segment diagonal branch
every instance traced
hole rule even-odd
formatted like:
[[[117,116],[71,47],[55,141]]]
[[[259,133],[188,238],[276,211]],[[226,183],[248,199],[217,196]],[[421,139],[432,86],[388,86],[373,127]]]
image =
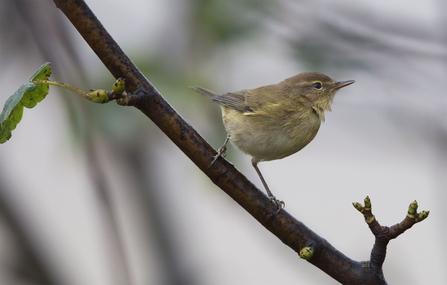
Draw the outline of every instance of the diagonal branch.
[[[222,158],[217,159],[213,165],[208,168],[216,152],[170,105],[150,82],[144,76],[110,36],[83,0],[54,0],[55,4],[67,17],[115,78],[125,77],[128,92],[135,95],[133,105],[154,122],[216,185],[224,191],[266,228],[288,246],[298,253],[303,248],[312,253],[306,259],[338,281],[344,284],[385,284],[384,280],[372,273],[364,263],[353,261],[337,250],[324,239],[319,236],[289,214],[284,209],[277,213],[277,208],[265,194],[257,188],[229,162]]]

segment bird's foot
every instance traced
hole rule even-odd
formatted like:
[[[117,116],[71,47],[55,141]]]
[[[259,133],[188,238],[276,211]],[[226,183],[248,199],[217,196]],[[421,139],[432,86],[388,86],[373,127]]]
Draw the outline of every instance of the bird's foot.
[[[219,157],[225,158],[226,156],[226,149],[227,151],[226,142],[220,149],[219,147],[218,153],[214,156],[212,157],[214,158],[210,165],[207,167],[210,168],[212,166]]]
[[[275,196],[271,195],[270,197],[271,201],[275,203],[278,209],[276,213],[276,214],[280,212],[281,209],[285,208],[285,202],[277,199]]]

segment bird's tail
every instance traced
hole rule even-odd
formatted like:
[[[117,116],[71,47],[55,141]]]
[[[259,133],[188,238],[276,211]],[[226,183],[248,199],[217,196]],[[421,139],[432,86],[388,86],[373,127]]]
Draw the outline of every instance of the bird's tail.
[[[199,93],[212,98],[218,95],[220,94],[214,92],[201,87],[198,87],[190,86],[191,89]]]

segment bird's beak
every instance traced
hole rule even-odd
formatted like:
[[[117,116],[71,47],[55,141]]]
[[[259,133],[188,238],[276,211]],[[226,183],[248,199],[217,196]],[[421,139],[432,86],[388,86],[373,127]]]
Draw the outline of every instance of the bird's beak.
[[[345,81],[341,81],[335,82],[332,88],[335,89],[339,89],[346,86],[353,84],[356,81],[352,80],[349,80]]]

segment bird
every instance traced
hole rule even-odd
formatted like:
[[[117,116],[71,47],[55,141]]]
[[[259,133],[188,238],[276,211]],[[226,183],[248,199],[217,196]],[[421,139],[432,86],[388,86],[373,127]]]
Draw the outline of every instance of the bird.
[[[251,162],[263,185],[269,197],[278,207],[278,211],[285,207],[285,203],[274,196],[258,167],[259,162],[281,159],[300,151],[314,139],[320,127],[321,123],[325,121],[325,112],[330,111],[334,97],[338,90],[354,83],[355,80],[337,81],[320,72],[304,72],[286,79],[278,83],[255,88],[220,94],[201,87],[189,87],[193,90],[210,98],[221,106],[223,122],[227,135],[224,143],[218,152],[210,166],[221,156],[225,158],[228,140],[238,149],[252,157]]]

